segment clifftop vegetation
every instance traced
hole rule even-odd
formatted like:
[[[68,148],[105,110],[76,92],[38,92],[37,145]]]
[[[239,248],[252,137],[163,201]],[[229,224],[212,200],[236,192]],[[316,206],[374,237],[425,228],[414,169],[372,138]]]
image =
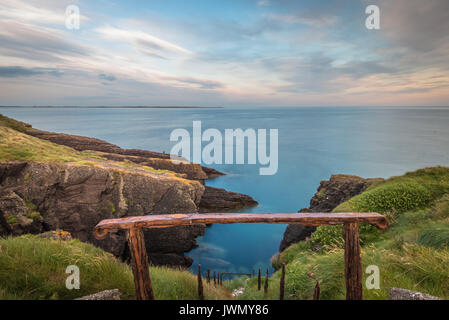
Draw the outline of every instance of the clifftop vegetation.
[[[449,295],[449,235],[449,167],[433,167],[423,169],[383,181],[377,181],[363,192],[338,206],[333,212],[357,211],[364,212],[377,212],[387,215],[391,224],[390,228],[383,233],[367,225],[361,225],[362,255],[363,270],[370,265],[377,265],[380,270],[380,290],[366,290],[365,281],[368,274],[363,274],[364,299],[388,299],[389,291],[393,286],[426,293],[448,299]],[[310,238],[292,245],[284,251],[280,255],[272,264],[279,269],[282,262],[286,263],[286,299],[312,299],[316,282],[307,276],[307,271],[312,273],[321,281],[321,299],[345,299],[344,258],[342,231],[341,226],[322,226]],[[279,270],[270,279],[270,289],[267,295],[257,289],[257,279],[250,279],[246,284],[242,299],[279,299]],[[233,288],[242,285],[242,279],[227,282],[226,287]]]

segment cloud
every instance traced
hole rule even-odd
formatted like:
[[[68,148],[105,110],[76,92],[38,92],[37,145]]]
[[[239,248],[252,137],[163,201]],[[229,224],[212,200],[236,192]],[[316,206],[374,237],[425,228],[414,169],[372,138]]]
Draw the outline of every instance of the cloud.
[[[268,15],[269,18],[278,21],[285,23],[290,23],[288,24],[294,23],[306,25],[316,27],[326,27],[335,24],[338,20],[336,16],[328,14],[323,14],[315,15],[300,13],[302,14],[274,14]]]
[[[116,80],[116,77],[114,75],[110,75],[102,73],[103,74],[99,74],[99,78],[103,80],[109,81],[111,82]]]
[[[25,2],[20,0],[3,0],[0,4],[0,17],[15,20],[19,20],[25,22],[40,24],[47,24],[64,26],[65,24],[66,15],[65,10],[68,5],[73,5],[75,1],[64,0],[60,1],[47,1],[43,4],[40,0],[34,6],[32,1]],[[81,13],[80,20],[83,21],[87,21],[90,19]]]
[[[257,5],[260,6],[269,6],[271,4],[269,0],[261,0],[259,1],[258,1]]]
[[[136,49],[142,53],[155,57],[164,58],[166,54],[184,55],[192,55],[193,53],[189,50],[175,44],[158,38],[142,31],[121,29],[108,26],[106,27],[98,28],[96,31],[104,37],[110,39],[130,43],[134,45]]]
[[[200,79],[188,77],[166,76],[159,76],[158,78],[162,80],[166,80],[170,81],[174,83],[183,84],[194,85],[192,86],[198,87],[202,89],[217,89],[222,88],[225,86],[223,84],[218,81]]]
[[[30,76],[43,74],[43,72],[38,70],[33,69],[29,69],[18,66],[9,66],[5,67],[0,67],[0,77],[11,78],[27,76]]]
[[[0,77],[5,78],[9,78],[28,77],[38,75],[42,75],[46,74],[59,77],[64,73],[59,70],[55,69],[35,68],[26,68],[19,66],[0,66]]]
[[[20,57],[26,59],[36,61],[50,61],[54,62],[62,59],[62,57],[69,57],[75,55],[88,55],[88,51],[86,48],[69,41],[65,38],[61,32],[55,30],[26,23],[4,19],[0,19],[0,55],[16,58]]]

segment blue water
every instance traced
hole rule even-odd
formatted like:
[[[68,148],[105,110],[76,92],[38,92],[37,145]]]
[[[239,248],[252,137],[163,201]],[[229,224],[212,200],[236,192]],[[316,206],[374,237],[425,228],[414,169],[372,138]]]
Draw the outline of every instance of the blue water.
[[[217,169],[228,173],[228,175],[206,182],[210,185],[248,194],[257,200],[261,205],[243,212],[294,212],[308,205],[320,182],[335,173],[353,174],[365,177],[389,177],[427,166],[449,165],[449,108],[314,108],[180,109],[61,109],[43,109],[1,108],[0,113],[30,123],[35,127],[44,130],[96,137],[126,148],[135,148],[169,152],[174,143],[169,141],[170,132],[176,128],[185,128],[191,131],[193,120],[201,120],[204,128],[216,128],[223,132],[227,128],[262,128],[279,130],[279,168],[277,174],[272,176],[259,176],[258,171],[259,165],[212,165]],[[218,271],[249,272],[258,268],[269,268],[269,258],[277,252],[286,225],[235,224],[231,225],[214,225],[208,228],[205,236],[199,238],[199,247],[188,254],[195,260],[193,268],[199,263],[205,268]]]

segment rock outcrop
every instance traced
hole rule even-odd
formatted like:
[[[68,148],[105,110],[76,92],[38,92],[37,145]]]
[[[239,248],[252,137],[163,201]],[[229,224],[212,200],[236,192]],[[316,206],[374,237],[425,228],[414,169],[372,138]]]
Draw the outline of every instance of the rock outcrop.
[[[123,233],[111,234],[107,239],[99,241],[93,237],[92,230],[97,223],[104,219],[153,214],[186,213],[196,212],[205,187],[197,181],[175,178],[170,175],[134,172],[103,167],[101,163],[95,166],[70,163],[64,164],[26,162],[0,163],[0,235],[8,234],[19,235],[25,233],[39,233],[50,230],[62,229],[71,233],[73,237],[90,242],[119,257],[126,258],[127,254],[126,242]],[[183,254],[196,246],[195,238],[204,232],[205,226],[194,226],[144,231],[150,258],[154,264],[164,264],[182,266],[189,266],[192,261]]]
[[[199,209],[201,213],[214,212],[222,212],[244,208],[251,207],[258,205],[258,202],[248,195],[232,192],[227,191],[224,189],[207,186],[206,187],[200,202]]]
[[[322,181],[315,194],[311,200],[309,208],[304,208],[298,211],[300,212],[330,212],[340,204],[361,193],[376,179],[365,179],[357,176],[337,174],[339,175],[332,175],[330,179]],[[298,225],[288,225],[279,249],[281,252],[292,244],[305,239],[311,235],[315,231],[315,227],[302,226]]]

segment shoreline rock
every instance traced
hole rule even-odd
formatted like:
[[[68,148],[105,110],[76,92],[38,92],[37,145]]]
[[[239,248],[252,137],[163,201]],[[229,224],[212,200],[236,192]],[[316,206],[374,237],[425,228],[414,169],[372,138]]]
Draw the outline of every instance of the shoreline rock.
[[[258,205],[258,202],[251,197],[245,194],[230,192],[226,190],[221,188],[217,188],[209,186],[205,186],[205,190],[202,196],[199,206],[199,213],[218,212],[224,212],[239,209],[251,207]]]

